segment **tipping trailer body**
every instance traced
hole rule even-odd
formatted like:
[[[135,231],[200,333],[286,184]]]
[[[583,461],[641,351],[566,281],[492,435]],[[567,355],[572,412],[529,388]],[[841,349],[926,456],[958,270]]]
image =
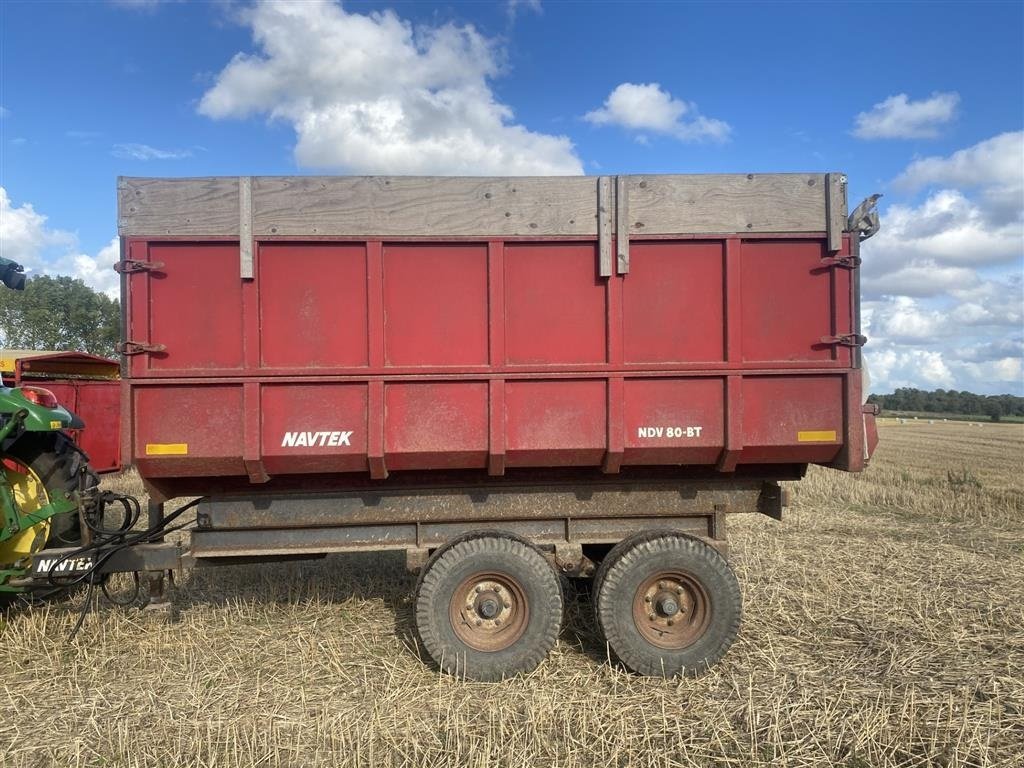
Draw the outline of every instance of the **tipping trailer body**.
[[[453,472],[496,483],[537,469],[576,468],[611,477],[639,467],[673,467],[728,478],[738,470],[771,476],[812,462],[858,472],[869,457],[870,416],[862,410],[857,238],[848,232],[844,175],[812,174],[534,178],[270,177],[119,180],[119,206],[125,322],[123,451],[157,496],[276,491],[388,481],[412,473],[451,485]]]

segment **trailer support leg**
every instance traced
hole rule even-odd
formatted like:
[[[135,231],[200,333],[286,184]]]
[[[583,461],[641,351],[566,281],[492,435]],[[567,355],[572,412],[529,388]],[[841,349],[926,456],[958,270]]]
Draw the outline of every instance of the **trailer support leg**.
[[[146,572],[148,584],[148,596],[145,608],[151,610],[169,611],[170,605],[165,593],[165,575],[163,571]],[[164,520],[164,503],[150,500],[148,504],[148,528],[152,530],[160,527]],[[162,535],[151,540],[155,542],[163,542],[164,538]]]

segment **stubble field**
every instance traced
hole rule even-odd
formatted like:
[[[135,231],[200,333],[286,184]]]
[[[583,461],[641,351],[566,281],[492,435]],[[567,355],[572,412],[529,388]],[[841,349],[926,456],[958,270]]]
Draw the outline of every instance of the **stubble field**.
[[[881,427],[882,444],[869,471],[858,477],[816,468],[794,489],[793,504],[782,524],[759,516],[730,517],[731,558],[744,591],[744,627],[723,663],[698,680],[642,679],[612,667],[595,636],[585,595],[569,596],[566,624],[558,647],[534,674],[499,684],[478,684],[440,675],[418,658],[409,620],[413,578],[397,555],[338,556],[311,563],[238,566],[185,573],[173,595],[177,619],[110,607],[90,617],[74,642],[65,639],[77,616],[73,600],[9,612],[0,617],[0,766],[497,766],[574,768],[636,766],[1021,766],[1024,756],[1024,426],[912,422]],[[138,490],[137,477],[109,480],[115,487]]]

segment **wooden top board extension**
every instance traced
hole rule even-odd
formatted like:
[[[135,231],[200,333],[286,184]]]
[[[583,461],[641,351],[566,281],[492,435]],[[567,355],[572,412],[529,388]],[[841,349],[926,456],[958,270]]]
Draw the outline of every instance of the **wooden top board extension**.
[[[688,234],[827,232],[831,243],[846,229],[847,204],[845,174],[780,174],[583,176],[569,177],[389,177],[327,176],[170,178],[120,178],[118,184],[119,234],[140,237],[187,236],[318,237],[440,237],[599,236],[628,224],[628,236]]]

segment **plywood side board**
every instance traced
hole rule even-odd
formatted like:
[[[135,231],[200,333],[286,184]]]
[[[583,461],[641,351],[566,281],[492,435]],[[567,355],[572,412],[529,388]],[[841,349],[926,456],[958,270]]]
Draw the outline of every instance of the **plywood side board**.
[[[293,177],[222,177],[179,179],[120,178],[118,186],[119,233],[124,236],[236,236],[249,230],[254,238],[271,237],[544,236],[598,236],[600,210],[599,189],[608,177],[404,177],[297,176]],[[828,187],[826,174],[739,174],[735,175],[651,175],[621,176],[613,180],[621,210],[604,212],[617,232],[628,224],[628,236],[683,234],[826,232],[846,214],[845,195]]]

